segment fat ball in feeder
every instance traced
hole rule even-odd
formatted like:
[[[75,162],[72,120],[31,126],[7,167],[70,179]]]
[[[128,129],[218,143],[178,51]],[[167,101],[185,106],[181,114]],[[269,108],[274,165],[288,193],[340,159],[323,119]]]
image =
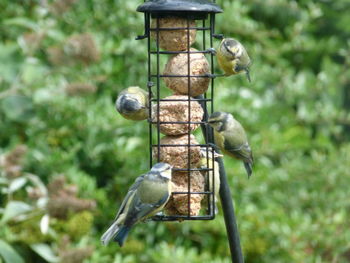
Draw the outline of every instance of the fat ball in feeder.
[[[184,53],[180,53],[171,57],[168,61],[165,67],[163,74],[168,76],[163,78],[167,87],[174,91],[175,94],[189,95],[194,97],[200,95],[204,93],[208,90],[210,79],[208,76],[210,72],[210,67],[208,61],[203,53],[190,53],[190,59],[188,62],[188,54]],[[188,74],[190,75],[190,90],[188,83]],[[191,47],[190,51],[198,51]],[[190,69],[188,73],[188,70],[188,63],[190,63]]]
[[[191,46],[195,42],[196,38],[196,29],[189,29],[189,33],[188,35],[187,23],[187,19],[178,17],[165,17],[163,18],[153,19],[151,25],[151,36],[156,42],[158,38],[159,47],[163,49],[169,51],[182,51],[187,50],[187,46],[188,42],[187,37],[189,34],[189,41]],[[189,27],[194,28],[196,25],[195,20],[191,20],[189,23]],[[173,30],[170,28],[184,28],[180,29]]]
[[[173,185],[172,188],[172,192],[178,192],[180,193],[173,194],[166,207],[165,208],[165,213],[168,215],[186,215],[195,216],[199,215],[201,208],[201,202],[205,195],[201,194],[191,193],[189,196],[188,191],[193,192],[203,192],[205,183],[203,175],[198,171],[191,171],[189,176],[187,172],[177,171],[173,171],[172,178]],[[189,180],[190,176],[190,188],[188,188]]]
[[[165,136],[160,140],[159,147],[153,147],[153,158],[156,159],[158,158],[158,148],[160,149],[159,154],[159,162],[163,162],[168,163],[175,168],[188,168],[189,163],[191,167],[196,167],[201,157],[200,152],[200,148],[199,144],[194,135],[190,134],[191,135],[185,134],[186,135],[172,136]],[[188,138],[190,135],[190,144],[188,144]]]
[[[159,126],[160,132],[166,135],[179,135],[186,134],[195,130],[199,127],[203,117],[204,112],[202,108],[198,102],[194,100],[189,101],[191,102],[186,101],[188,98],[188,96],[180,95],[173,95],[167,97],[163,100],[159,102],[159,116],[158,113],[158,105],[154,104],[152,108],[152,120],[154,125],[157,125],[158,115],[160,124]],[[188,121],[195,122],[189,125]],[[188,112],[190,107],[190,113]]]

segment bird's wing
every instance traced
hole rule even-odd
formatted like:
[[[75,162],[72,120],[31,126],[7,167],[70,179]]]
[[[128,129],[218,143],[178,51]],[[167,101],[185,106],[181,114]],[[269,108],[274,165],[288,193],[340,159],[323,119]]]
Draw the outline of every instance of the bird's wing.
[[[137,213],[137,218],[140,219],[141,219],[151,214],[160,208],[165,205],[168,200],[170,196],[170,193],[166,193],[157,203],[151,204],[142,204],[142,208],[138,214]]]
[[[119,216],[119,215],[123,213],[127,203],[128,203],[130,199],[134,194],[137,189],[144,179],[145,174],[141,176],[137,177],[133,185],[129,188],[128,192],[123,201],[115,218],[115,221]]]
[[[252,150],[251,149],[247,141],[246,143],[245,143],[238,146],[232,145],[229,140],[225,140],[224,145],[225,150],[237,156],[237,158],[241,159],[244,161],[253,162]]]
[[[132,225],[150,215],[155,212],[160,208],[165,205],[168,200],[170,196],[170,193],[166,193],[158,202],[154,203],[142,203],[138,195],[136,193],[130,205],[130,210],[129,208],[128,213],[124,223],[126,225]]]
[[[248,69],[251,65],[251,60],[247,53],[245,49],[243,47],[243,51],[242,54],[238,57],[236,59],[236,63],[232,64],[234,65],[234,70],[236,70],[236,72],[246,71],[250,71]]]
[[[237,63],[233,65],[233,70],[236,72],[246,71],[247,70],[247,66],[244,66],[246,65],[239,63]]]

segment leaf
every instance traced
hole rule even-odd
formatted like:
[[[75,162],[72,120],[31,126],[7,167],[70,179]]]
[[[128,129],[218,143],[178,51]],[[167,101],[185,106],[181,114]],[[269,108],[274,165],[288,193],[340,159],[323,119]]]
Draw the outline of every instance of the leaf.
[[[24,261],[20,255],[7,243],[4,241],[0,239],[0,256],[4,259],[5,263],[24,263]]]
[[[16,17],[14,18],[8,19],[4,21],[3,22],[4,25],[13,26],[19,26],[30,29],[35,31],[38,27],[38,25],[31,20],[25,17]]]
[[[31,99],[25,96],[19,95],[12,95],[14,96],[9,96],[3,99],[1,105],[1,107],[5,114],[8,119],[19,122],[25,122],[29,121],[33,116],[34,118],[34,107]]]
[[[5,208],[3,215],[3,216],[0,222],[3,223],[8,221],[15,217],[28,212],[32,210],[33,208],[29,205],[23,202],[17,201],[10,201]]]
[[[2,80],[11,83],[15,83],[19,71],[24,60],[24,59],[21,53],[17,44],[15,43],[8,43],[4,44],[0,44],[0,75]]]
[[[55,255],[51,247],[46,244],[41,243],[39,244],[34,244],[30,245],[31,249],[34,251],[44,259],[49,262],[52,263],[58,262],[59,260],[58,256]]]
[[[34,175],[35,174],[26,173],[25,176],[30,181],[37,187],[38,187],[41,192],[46,196],[48,195],[48,193],[47,189],[45,185],[38,176]]]
[[[45,214],[42,218],[40,222],[40,229],[43,234],[47,234],[49,227],[49,220],[50,218],[48,214]]]
[[[8,189],[8,193],[12,193],[16,191],[22,187],[26,184],[27,180],[25,177],[21,177],[14,179],[10,184],[10,185]]]

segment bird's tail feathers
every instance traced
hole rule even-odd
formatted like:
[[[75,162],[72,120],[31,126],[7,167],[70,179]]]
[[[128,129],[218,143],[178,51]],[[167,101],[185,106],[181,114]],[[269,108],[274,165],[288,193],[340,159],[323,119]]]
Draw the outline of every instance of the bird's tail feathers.
[[[118,243],[120,247],[122,247],[126,239],[131,228],[127,226],[122,226],[118,231],[117,235],[115,236],[114,241]]]
[[[244,165],[249,179],[250,177],[251,176],[253,171],[252,170],[252,163],[248,162],[244,162]]]
[[[251,80],[250,73],[249,69],[245,69],[246,76],[250,84]]]
[[[117,221],[115,221],[102,236],[101,239],[101,241],[103,245],[107,245],[110,241],[116,234],[116,233],[120,231],[120,229]]]

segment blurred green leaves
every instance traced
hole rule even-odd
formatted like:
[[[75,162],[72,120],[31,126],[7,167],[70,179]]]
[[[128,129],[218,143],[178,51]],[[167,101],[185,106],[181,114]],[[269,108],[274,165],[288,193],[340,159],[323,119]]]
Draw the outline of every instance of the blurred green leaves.
[[[48,262],[53,263],[59,262],[59,258],[55,255],[54,254],[51,247],[46,244],[33,244],[29,247],[38,254],[44,259]]]
[[[20,255],[8,244],[4,241],[0,239],[0,256],[4,259],[5,263],[24,263],[24,261]]]
[[[23,215],[27,213],[32,210],[32,207],[26,203],[19,201],[9,201],[4,209],[4,210],[0,223],[3,224],[19,215]]]
[[[32,118],[34,117],[34,107],[31,99],[25,96],[13,95],[15,96],[9,96],[1,100],[1,108],[7,118],[12,121],[19,122],[27,122]]]

